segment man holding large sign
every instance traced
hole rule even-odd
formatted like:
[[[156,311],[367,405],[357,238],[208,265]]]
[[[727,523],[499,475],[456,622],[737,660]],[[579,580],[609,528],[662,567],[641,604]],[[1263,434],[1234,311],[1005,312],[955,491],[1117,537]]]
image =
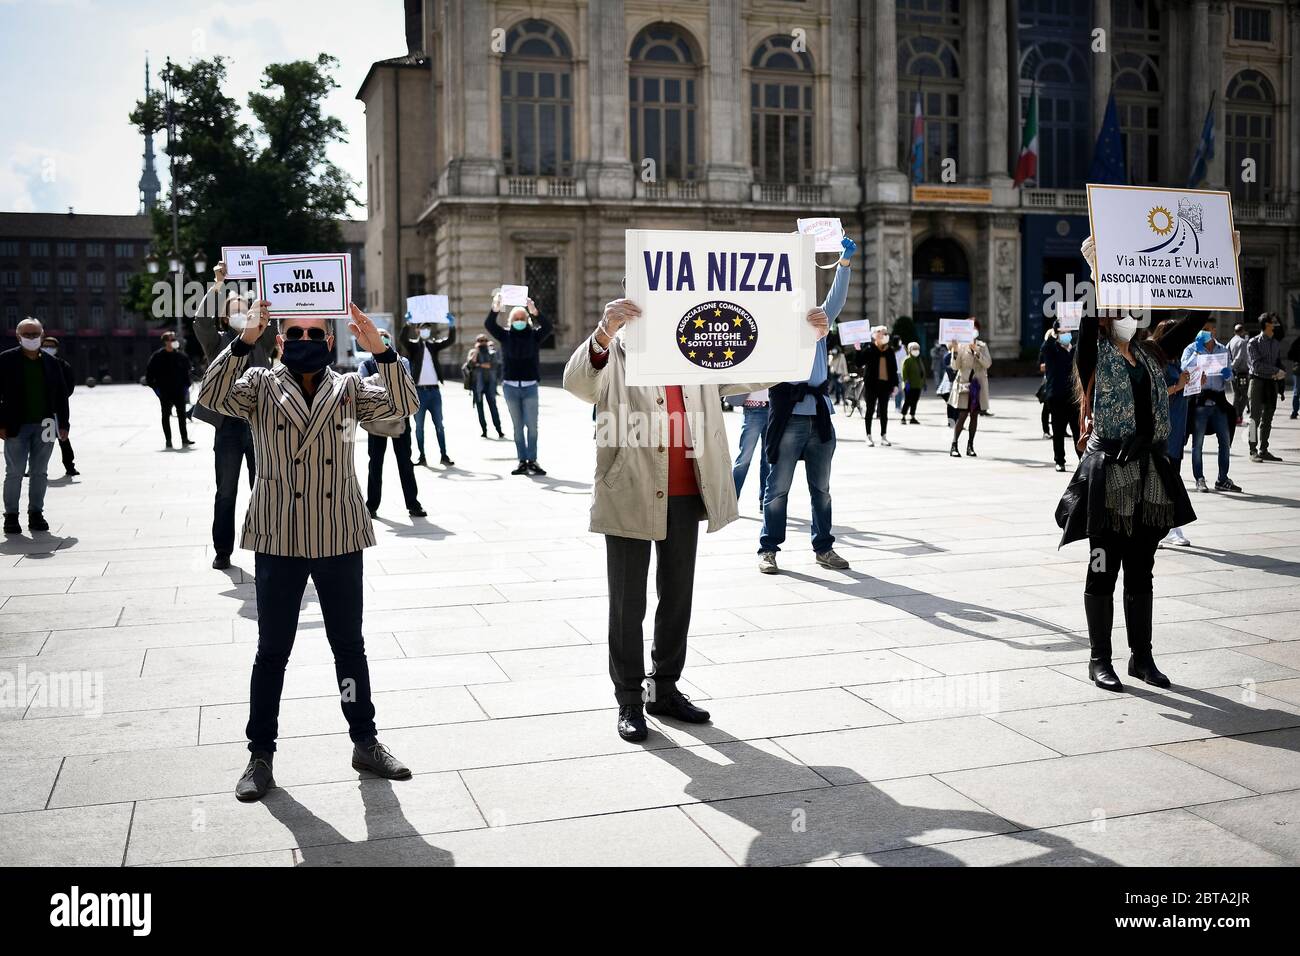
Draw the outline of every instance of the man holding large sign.
[[[268,302],[270,315],[277,319],[291,316],[305,318],[348,318],[350,313],[351,285],[350,278],[350,254],[346,253],[267,256],[256,260],[259,297]]]
[[[1099,270],[1094,272],[1097,307],[1104,310],[1188,309],[1242,311],[1243,305],[1235,247],[1230,193],[1224,192],[1087,184],[1091,228]]]

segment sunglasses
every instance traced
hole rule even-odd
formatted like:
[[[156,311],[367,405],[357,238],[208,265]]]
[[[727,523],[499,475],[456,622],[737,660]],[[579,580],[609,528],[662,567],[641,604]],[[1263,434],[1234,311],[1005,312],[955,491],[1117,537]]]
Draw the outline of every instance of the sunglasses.
[[[295,341],[302,339],[304,335],[312,341],[324,341],[328,335],[324,329],[317,327],[306,328],[298,326],[293,326],[284,330],[283,335],[286,340]]]

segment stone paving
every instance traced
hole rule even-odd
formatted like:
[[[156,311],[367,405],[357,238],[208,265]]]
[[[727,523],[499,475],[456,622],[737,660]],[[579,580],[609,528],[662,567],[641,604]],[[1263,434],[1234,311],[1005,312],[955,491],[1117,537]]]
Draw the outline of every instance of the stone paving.
[[[699,728],[654,721],[648,742],[633,746],[618,739],[606,666],[603,541],[585,530],[593,455],[589,409],[554,387],[542,390],[540,479],[512,477],[513,444],[481,439],[466,394],[447,395],[453,468],[418,470],[427,520],[407,518],[390,455],[375,547],[366,556],[366,627],[381,737],[415,772],[412,781],[390,783],[354,773],[315,596],[309,592],[286,682],[276,788],[262,804],[238,804],[231,791],[247,757],[242,734],[256,630],[251,554],[240,551],[230,572],[211,571],[212,432],[198,423],[193,450],[163,452],[153,396],[132,385],[77,390],[73,415],[81,479],[54,481],[46,502],[52,533],[4,540],[0,554],[0,864],[435,865],[531,864],[854,865],[1293,864],[1300,861],[1300,509],[1300,428],[1281,411],[1273,445],[1284,464],[1232,463],[1245,495],[1194,495],[1193,549],[1157,555],[1155,652],[1176,686],[1109,695],[1086,681],[1081,593],[1086,547],[1058,549],[1052,511],[1066,478],[1053,471],[1030,381],[993,380],[995,417],[982,422],[978,459],[950,460],[942,406],[927,395],[919,427],[891,425],[892,448],[865,446],[860,419],[840,416],[833,488],[838,549],[853,565],[845,574],[817,568],[807,542],[807,495],[792,495],[793,529],[778,578],[756,572],[756,472],[742,495],[742,520],[702,540],[685,691],[713,711],[714,723]],[[733,448],[741,416],[728,416]]]

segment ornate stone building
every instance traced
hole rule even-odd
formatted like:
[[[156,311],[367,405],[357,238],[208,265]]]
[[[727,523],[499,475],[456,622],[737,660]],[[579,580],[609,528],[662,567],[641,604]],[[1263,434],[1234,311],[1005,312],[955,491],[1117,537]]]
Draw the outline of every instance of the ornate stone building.
[[[1300,99],[1300,4],[1289,0],[717,0],[406,0],[406,56],[375,63],[357,94],[367,107],[369,308],[400,312],[405,296],[424,291],[449,293],[454,311],[476,322],[486,310],[492,287],[523,281],[557,321],[556,349],[568,349],[595,322],[602,303],[619,292],[625,228],[793,231],[796,217],[837,215],[864,253],[844,316],[886,322],[911,314],[926,337],[941,316],[975,313],[999,356],[1015,357],[1041,340],[1044,285],[1087,275],[1077,249],[1088,228],[1083,186],[1111,92],[1122,128],[1129,183],[1185,185],[1211,100],[1217,146],[1203,185],[1234,191],[1249,316],[1268,308],[1300,320],[1300,127],[1293,108]],[[1037,90],[1041,152],[1038,178],[1017,189],[1012,182],[1023,114]],[[914,172],[913,128],[919,121],[924,133],[919,172]],[[1255,160],[1256,181],[1240,181],[1241,160]]]

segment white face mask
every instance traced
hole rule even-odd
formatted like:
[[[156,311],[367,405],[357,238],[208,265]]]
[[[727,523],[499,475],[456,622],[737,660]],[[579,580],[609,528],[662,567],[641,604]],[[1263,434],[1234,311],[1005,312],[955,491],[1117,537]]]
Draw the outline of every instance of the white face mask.
[[[53,357],[56,355],[56,349],[52,347],[42,347],[41,351],[50,356]]]
[[[427,328],[423,328],[419,329],[419,339],[426,340],[431,337],[431,330]]]
[[[1112,320],[1110,324],[1113,336],[1120,342],[1127,342],[1131,340],[1136,331],[1140,326],[1138,319],[1127,316],[1123,318]]]
[[[22,348],[30,352],[36,352],[40,350],[42,339],[38,336],[32,337],[20,336],[19,341]]]

